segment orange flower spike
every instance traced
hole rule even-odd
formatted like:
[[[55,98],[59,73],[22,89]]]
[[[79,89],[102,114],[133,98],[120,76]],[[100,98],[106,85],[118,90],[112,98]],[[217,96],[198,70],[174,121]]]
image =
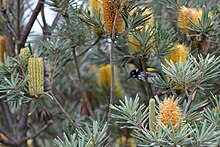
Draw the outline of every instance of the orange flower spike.
[[[179,28],[182,30],[183,34],[187,34],[186,35],[190,34],[190,30],[187,28],[192,28],[192,26],[190,22],[189,23],[190,18],[195,24],[199,25],[199,18],[201,21],[202,15],[202,9],[197,9],[191,8],[181,7],[178,13],[178,19],[177,17]]]
[[[182,117],[182,113],[179,106],[178,105],[178,101],[173,98],[171,99],[164,99],[164,101],[162,103],[159,113],[158,118],[158,122],[164,123],[163,124],[167,127],[170,120],[172,124],[172,125],[176,128],[178,125],[180,117]]]
[[[103,12],[102,13],[102,19],[104,26],[105,31],[109,34],[111,34],[112,33],[113,25],[116,13],[116,9],[115,8],[109,0],[102,0],[101,8]],[[125,29],[125,24],[123,19],[121,15],[119,15],[118,20],[116,26],[116,33],[120,34],[121,32],[122,34]]]
[[[187,62],[187,57],[189,52],[189,48],[183,45],[179,44],[178,44],[169,50],[171,50],[173,52],[169,55],[164,57],[169,61],[171,60],[174,64],[178,62],[179,62],[179,61],[181,57],[181,59],[184,64]]]

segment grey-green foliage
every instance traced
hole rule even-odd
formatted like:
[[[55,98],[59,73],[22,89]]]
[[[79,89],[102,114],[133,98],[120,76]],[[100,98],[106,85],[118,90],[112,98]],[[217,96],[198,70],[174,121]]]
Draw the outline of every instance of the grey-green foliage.
[[[138,95],[137,94],[135,99],[125,97],[125,102],[124,102],[120,100],[120,105],[111,105],[110,107],[116,112],[118,113],[112,113],[111,117],[116,118],[118,120],[117,123],[123,124],[130,128],[132,128],[137,125],[138,126],[142,124],[142,122],[148,123],[146,121],[146,119],[148,110],[144,104],[140,104]]]
[[[148,116],[147,109],[144,104],[139,104],[139,96],[134,99],[125,97],[125,102],[120,101],[120,105],[111,105],[113,112],[112,117],[117,120],[117,122],[121,123],[122,127],[131,128],[134,132],[132,135],[137,139],[138,145],[143,146],[161,146],[165,147],[178,146],[208,146],[217,145],[220,137],[219,138],[220,131],[218,127],[215,122],[208,121],[213,117],[205,115],[202,119],[203,121],[200,123],[195,123],[197,120],[192,121],[193,123],[188,123],[181,119],[180,117],[177,127],[174,127],[170,121],[166,127],[162,122],[157,122],[157,127],[156,131],[152,131],[148,130],[146,123]]]
[[[71,47],[70,40],[66,40],[61,38],[53,38],[53,39],[46,41],[42,42],[43,47],[42,48],[42,56],[47,60],[47,64],[50,65],[48,70],[53,71],[51,72],[55,74],[52,76],[56,76],[59,72],[70,57]]]
[[[4,64],[2,63],[0,63],[0,74],[1,72],[0,81],[1,81],[0,88],[0,92],[1,94],[0,99],[1,99],[13,102],[12,103],[12,105],[17,106],[15,105],[21,104],[29,99],[24,99],[25,97],[24,95],[28,93],[27,84],[28,79],[27,74],[27,62],[29,57],[22,57],[18,56],[14,57],[9,57],[5,55],[4,60]]]
[[[166,61],[166,65],[162,65],[162,68],[163,72],[171,79],[168,82],[160,77],[155,78],[155,81],[158,86],[167,87],[169,86],[170,82],[174,82],[175,84],[173,85],[179,85],[182,87],[187,87],[188,89],[196,87],[196,86],[201,89],[204,90],[205,87],[210,86],[210,81],[214,79],[219,78],[220,74],[220,57],[212,56],[211,57],[209,54],[205,57],[201,56],[203,55],[198,55],[198,59],[192,56],[190,56],[185,64],[181,60],[175,64],[171,61]]]
[[[77,128],[77,133],[73,133],[68,139],[68,137],[64,132],[63,138],[65,139],[62,139],[58,137],[54,140],[55,144],[59,147],[90,147],[103,146],[103,147],[107,145],[107,143],[106,141],[108,137],[107,136],[107,130],[108,126],[106,121],[105,123],[99,121],[93,120],[92,119],[92,124],[85,123],[83,126],[78,129]]]
[[[194,123],[194,126],[195,130],[192,134],[193,140],[194,140],[193,142],[193,146],[205,146],[218,145],[220,137],[220,130],[217,130],[215,125],[212,123],[207,123],[207,122],[206,118],[201,124]]]

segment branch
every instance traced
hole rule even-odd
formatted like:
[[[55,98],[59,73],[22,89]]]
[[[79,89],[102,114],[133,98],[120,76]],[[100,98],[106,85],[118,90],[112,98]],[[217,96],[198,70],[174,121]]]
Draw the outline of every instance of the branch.
[[[50,94],[46,92],[44,94],[46,95],[56,102],[57,105],[59,106],[63,113],[69,121],[72,126],[72,127],[77,128],[79,127],[73,122],[73,121],[70,117],[69,115],[65,110],[57,99],[52,93],[51,91],[51,94]]]
[[[2,3],[0,3],[0,14],[1,16],[4,20],[9,30],[13,35],[16,39],[17,38],[17,34],[16,34],[15,30],[11,24],[7,16],[6,15],[6,9],[3,9]]]
[[[151,86],[146,78],[147,77],[146,72],[146,63],[145,56],[142,56],[141,59],[141,64],[143,65],[141,65],[143,69],[144,75],[144,77],[146,82],[142,82],[145,88],[144,89],[147,95],[147,97],[146,102],[145,102],[147,106],[148,106],[150,98],[153,98],[154,97]]]
[[[18,137],[16,138],[21,139],[25,134],[26,136],[26,133],[28,125],[28,117],[30,105],[30,102],[29,102],[27,103],[26,103],[22,105],[20,114],[19,121],[17,125],[17,129],[18,133],[17,132]]]
[[[44,4],[44,1],[46,0],[39,0],[34,10],[33,11],[33,12],[25,28],[25,29],[22,34],[21,39],[19,42],[18,49],[19,53],[20,52],[20,48],[23,47],[26,41],[28,36],[35,21],[42,8]]]
[[[20,7],[21,7],[20,4],[20,0],[16,0],[15,4],[16,10],[15,8],[16,12],[16,31],[17,35],[15,36],[17,36],[17,40],[20,40],[21,35],[20,30],[20,12],[21,14]]]
[[[40,135],[42,132],[46,130],[49,126],[53,124],[53,121],[51,120],[49,121],[37,132],[33,135],[25,138],[21,140],[21,143],[27,141],[29,139],[33,139]]]
[[[10,110],[7,102],[0,102],[1,107],[5,118],[7,122],[7,125],[10,131],[13,131],[14,129],[14,123],[15,123],[13,119],[12,114]]]
[[[93,111],[87,95],[86,90],[83,83],[81,79],[81,74],[79,68],[79,64],[78,63],[75,48],[73,51],[74,62],[76,67],[78,80],[79,80],[79,84],[82,92],[83,98],[84,102],[85,101],[87,108],[89,112],[92,117],[94,116],[94,112]]]

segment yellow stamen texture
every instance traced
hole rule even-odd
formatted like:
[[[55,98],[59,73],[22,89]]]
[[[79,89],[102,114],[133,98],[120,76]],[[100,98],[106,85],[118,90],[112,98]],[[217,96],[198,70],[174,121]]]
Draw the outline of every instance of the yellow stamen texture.
[[[108,65],[99,67],[97,76],[98,78],[98,82],[100,86],[108,87],[109,88],[111,84],[111,67],[109,63]],[[116,73],[117,70],[115,70],[114,85],[115,96],[119,98],[121,98],[124,92],[124,91],[120,83]]]
[[[39,58],[33,57],[34,58],[30,58],[28,64],[28,70],[29,86],[29,91],[30,95],[34,95],[41,94],[44,92],[44,73],[43,58]]]
[[[186,35],[190,34],[190,31],[191,30],[187,29],[187,27],[192,28],[192,26],[190,22],[189,23],[190,18],[195,24],[199,25],[199,18],[201,21],[202,15],[202,9],[197,9],[191,8],[181,7],[178,14],[178,24],[184,35],[185,33]]]
[[[181,57],[182,62],[185,64],[187,60],[187,57],[189,50],[186,46],[179,44],[170,49],[172,52],[171,54],[165,57],[169,62],[170,60],[174,63],[180,62],[179,61]]]
[[[29,56],[30,55],[30,51],[29,48],[21,48],[20,53],[20,57],[24,57],[22,58]]]
[[[160,110],[159,109],[158,122],[159,122],[163,123],[167,128],[169,121],[171,121],[172,125],[176,128],[178,125],[180,117],[182,117],[182,113],[178,105],[178,101],[173,98],[171,99],[164,99],[164,101],[162,103]]]
[[[116,13],[116,10],[112,4],[109,0],[102,0],[101,6],[102,12],[102,19],[104,26],[105,31],[109,34],[111,34],[113,29],[113,25]],[[119,14],[118,20],[116,26],[116,33],[118,33],[119,34],[124,32],[125,28],[125,24],[123,19],[121,15]]]

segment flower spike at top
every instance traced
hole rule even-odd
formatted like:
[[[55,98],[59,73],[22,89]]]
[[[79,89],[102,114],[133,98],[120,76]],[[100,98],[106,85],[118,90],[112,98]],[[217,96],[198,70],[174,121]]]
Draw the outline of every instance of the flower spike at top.
[[[116,8],[114,7],[110,1],[111,0],[102,0],[101,6],[102,12],[102,23],[103,21],[105,31],[109,34],[111,34],[112,33],[113,25],[115,18],[116,12]],[[125,23],[121,15],[119,13],[119,15],[116,26],[116,34],[119,34],[124,32],[125,28]]]

